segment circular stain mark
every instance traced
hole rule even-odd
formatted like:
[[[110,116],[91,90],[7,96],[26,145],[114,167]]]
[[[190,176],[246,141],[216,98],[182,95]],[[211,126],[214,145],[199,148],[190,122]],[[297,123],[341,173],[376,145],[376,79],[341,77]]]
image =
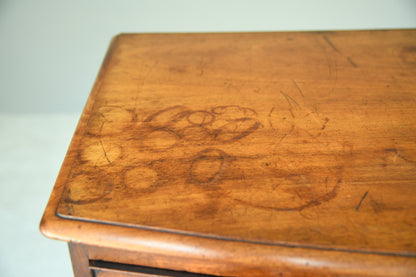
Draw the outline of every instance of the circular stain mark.
[[[158,177],[157,172],[154,170],[150,168],[146,167],[136,167],[125,172],[124,181],[125,181],[125,185],[130,189],[146,189],[150,187],[157,181]]]
[[[154,113],[148,117],[143,121],[152,125],[161,127],[169,125],[179,120],[188,114],[188,110],[186,107],[177,105],[179,106],[175,106],[160,110]]]
[[[160,151],[168,149],[172,147],[177,143],[178,139],[178,138],[177,134],[171,131],[162,129],[160,130],[156,130],[152,131],[143,138],[142,142],[145,147],[150,149],[151,150],[156,151]]]
[[[203,126],[206,125],[210,124],[215,120],[215,116],[209,112],[202,110],[198,110],[200,111],[194,111],[189,114],[187,118],[188,122],[193,125]]]
[[[89,120],[87,127],[88,132],[93,135],[109,135],[118,133],[123,131],[127,127],[131,124],[133,117],[132,113],[120,107],[114,106],[105,106],[101,107],[92,114]]]
[[[80,151],[80,157],[81,161],[89,165],[96,166],[102,166],[110,164],[116,160],[121,156],[121,147],[116,144],[103,139],[97,138],[91,137],[93,138],[89,138],[81,144]]]
[[[340,187],[342,183],[343,168],[336,166],[319,166],[308,168],[296,168],[298,163],[292,164],[280,164],[271,163],[266,170],[266,177],[262,176],[262,180],[267,179],[261,184],[255,183],[241,184],[245,187],[243,195],[240,190],[232,191],[229,195],[232,199],[241,204],[256,208],[273,210],[278,211],[300,211],[306,208],[316,206],[329,201],[337,196]],[[250,195],[250,197],[245,196]]]
[[[260,122],[252,118],[240,118],[238,119],[232,120],[226,123],[226,124],[215,130],[215,139],[225,142],[228,142],[237,140],[247,136],[259,128]]]
[[[195,125],[191,125],[191,126],[185,128],[181,130],[180,131],[181,138],[187,141],[202,142],[206,143],[208,138],[210,138],[210,134],[209,130],[204,127]]]
[[[211,184],[219,180],[225,168],[225,166],[227,155],[224,151],[217,149],[205,149],[197,154],[197,155],[192,161],[192,163],[189,169],[190,181],[191,183],[205,185]]]
[[[65,198],[66,202],[81,205],[95,202],[103,198],[111,192],[113,188],[113,183],[111,179],[112,178],[101,176],[98,179],[96,175],[90,176],[86,174],[81,174],[76,176],[68,183],[68,187],[66,192],[66,196]]]
[[[234,118],[245,117],[256,116],[257,112],[253,109],[236,105],[228,105],[226,106],[220,106],[216,107],[211,110],[214,114],[222,115],[224,117]]]

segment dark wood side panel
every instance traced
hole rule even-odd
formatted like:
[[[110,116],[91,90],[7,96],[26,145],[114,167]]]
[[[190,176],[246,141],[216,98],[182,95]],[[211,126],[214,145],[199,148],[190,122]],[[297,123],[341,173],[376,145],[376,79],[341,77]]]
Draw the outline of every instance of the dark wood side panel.
[[[81,244],[70,242],[68,243],[69,249],[74,275],[76,277],[93,277],[93,275],[91,271],[88,266],[89,264],[88,256],[88,252],[85,246]]]

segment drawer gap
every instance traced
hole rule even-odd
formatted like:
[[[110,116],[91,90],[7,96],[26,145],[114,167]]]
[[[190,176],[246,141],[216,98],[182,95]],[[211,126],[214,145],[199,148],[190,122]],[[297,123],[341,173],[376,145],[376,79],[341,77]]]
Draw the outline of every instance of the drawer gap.
[[[194,273],[183,271],[179,271],[150,267],[134,265],[124,264],[104,261],[98,260],[89,260],[89,268],[94,271],[99,270],[107,270],[121,272],[131,272],[143,274],[147,274],[153,276],[179,277],[219,277],[217,276],[204,274]]]

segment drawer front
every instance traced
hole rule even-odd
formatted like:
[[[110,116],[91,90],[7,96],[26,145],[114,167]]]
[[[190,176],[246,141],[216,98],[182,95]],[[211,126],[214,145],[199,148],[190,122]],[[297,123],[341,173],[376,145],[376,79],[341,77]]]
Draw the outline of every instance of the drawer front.
[[[92,272],[92,276],[97,277],[180,277],[216,277],[211,275],[202,274],[171,270],[132,265],[122,264],[109,262],[99,261],[90,261],[89,267]]]

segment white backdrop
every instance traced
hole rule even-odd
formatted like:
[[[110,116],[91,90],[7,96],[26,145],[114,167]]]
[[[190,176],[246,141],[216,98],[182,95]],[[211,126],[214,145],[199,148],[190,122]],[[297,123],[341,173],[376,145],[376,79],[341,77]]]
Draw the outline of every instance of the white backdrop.
[[[110,40],[115,35],[122,32],[180,32],[312,30],[416,28],[416,0],[351,0],[347,1],[319,0],[266,1],[262,0],[247,1],[241,0],[211,0],[207,1],[189,0],[164,1],[158,0],[120,0],[116,1],[94,0],[0,0],[0,223],[0,277],[38,276],[43,277],[55,276],[68,277],[72,275],[69,257],[65,243],[50,240],[42,237],[38,230],[39,222],[78,118],[89,93]]]
[[[73,0],[69,1],[57,0],[0,0],[0,112],[80,112],[91,88],[111,37],[121,32],[184,32],[229,31],[312,30],[351,29],[416,28],[416,0],[357,0],[341,1],[325,0],[303,1],[299,0],[285,1],[277,1],[211,0],[207,1],[187,0],[166,1],[156,0],[122,0],[114,1],[92,0]]]

